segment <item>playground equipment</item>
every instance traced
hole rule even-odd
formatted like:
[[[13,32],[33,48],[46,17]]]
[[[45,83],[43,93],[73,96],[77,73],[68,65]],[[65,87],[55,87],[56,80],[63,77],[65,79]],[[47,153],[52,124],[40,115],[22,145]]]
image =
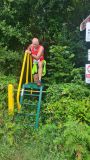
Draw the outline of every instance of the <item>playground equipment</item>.
[[[8,113],[9,115],[13,113],[14,109],[14,88],[12,84],[9,84],[8,87]]]
[[[34,75],[37,71],[37,65],[36,63],[32,64],[32,59],[31,55],[26,52],[25,51],[24,59],[23,61],[21,73],[18,87],[17,92],[17,104],[18,112],[20,113],[23,107],[24,106],[28,106],[34,108],[32,109],[36,108],[36,113],[34,113],[35,117],[36,117],[35,124],[34,123],[35,128],[38,128],[39,118],[41,102],[43,89],[43,86],[37,86],[37,84],[33,82],[33,73]],[[12,114],[14,114],[14,91],[15,91],[13,86],[14,85],[10,84],[8,86],[8,111],[9,115]],[[46,73],[46,62],[44,59],[43,64],[43,75],[47,74]],[[29,116],[33,116],[32,114],[28,113]],[[24,101],[27,100],[27,103]],[[22,82],[25,81],[25,83]],[[35,102],[37,103],[34,103]]]

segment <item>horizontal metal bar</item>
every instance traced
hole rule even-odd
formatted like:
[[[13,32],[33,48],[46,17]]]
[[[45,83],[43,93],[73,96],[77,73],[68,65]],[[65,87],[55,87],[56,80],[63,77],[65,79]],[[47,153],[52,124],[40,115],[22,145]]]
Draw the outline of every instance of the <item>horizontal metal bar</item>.
[[[19,113],[20,116],[36,116],[36,114],[34,113]]]
[[[35,93],[40,93],[40,91],[32,90],[33,89],[29,90],[26,90],[26,89],[23,91]],[[47,91],[41,91],[44,93],[50,93]],[[15,89],[13,90],[17,92],[17,89]],[[22,89],[19,91],[22,92]]]
[[[23,94],[23,95],[32,96],[40,96],[37,94],[25,94],[27,93]]]
[[[23,103],[20,105],[29,105],[36,106],[37,108],[37,104],[27,103]]]
[[[23,125],[24,126],[36,127],[35,126],[35,124],[29,124],[25,123],[27,124],[22,124],[22,126],[21,125],[17,125],[22,127]]]
[[[23,126],[27,126],[34,127],[36,125],[34,124],[26,124],[24,125],[23,123]]]

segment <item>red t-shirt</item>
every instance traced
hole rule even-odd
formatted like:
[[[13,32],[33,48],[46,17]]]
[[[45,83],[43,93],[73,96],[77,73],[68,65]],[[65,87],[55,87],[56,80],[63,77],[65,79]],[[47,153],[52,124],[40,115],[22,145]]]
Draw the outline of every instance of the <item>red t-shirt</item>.
[[[40,45],[36,48],[32,45],[31,44],[30,49],[32,53],[32,54],[37,55],[39,51],[40,47],[43,47],[43,54],[44,52],[44,47]],[[44,56],[41,56],[39,60],[41,61],[44,60]]]

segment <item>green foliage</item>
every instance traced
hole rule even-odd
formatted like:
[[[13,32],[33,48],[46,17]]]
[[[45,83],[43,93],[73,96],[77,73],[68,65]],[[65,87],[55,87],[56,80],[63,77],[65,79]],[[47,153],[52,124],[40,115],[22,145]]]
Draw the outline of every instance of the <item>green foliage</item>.
[[[61,159],[65,159],[65,158],[69,160],[75,159],[75,156],[77,160],[80,155],[81,159],[89,159],[90,155],[89,153],[90,141],[90,136],[89,138],[90,130],[89,126],[90,122],[90,109],[89,105],[90,93],[90,89],[83,85],[73,84],[62,84],[60,85],[54,85],[49,88],[47,93],[48,93],[46,100],[46,104],[44,104],[42,114],[44,116],[43,118],[43,122],[46,124],[55,124],[56,127],[57,125],[57,135],[55,141],[55,147],[57,151],[59,149]],[[59,131],[59,136],[58,134]]]
[[[80,68],[74,68],[71,72],[72,82],[74,82],[78,84],[84,84],[84,82],[82,80],[86,79],[85,78],[84,74],[85,75],[84,71],[85,73],[85,69],[82,67],[78,67]]]
[[[45,100],[51,102],[49,103],[54,102],[55,102],[61,99],[61,98],[65,98],[69,99],[70,98],[76,100],[83,100],[84,98],[88,98],[90,94],[90,90],[88,85],[88,87],[83,83],[84,84],[70,83],[63,83],[59,84],[54,84],[49,87],[47,91],[47,96]]]
[[[65,81],[63,82],[71,80],[70,79],[71,71],[73,70],[74,64],[73,60],[74,58],[74,54],[72,53],[71,52],[69,47],[65,46],[52,46],[50,49],[50,60],[48,64],[49,68],[49,73],[48,73],[50,76],[52,80],[53,83],[53,76],[55,81],[55,78],[58,83],[58,81],[60,82]]]
[[[10,55],[11,50],[20,52],[19,57],[21,55],[22,51],[27,45],[27,44],[31,43],[31,39],[35,36],[35,37],[39,37],[40,41],[45,45],[45,49],[47,53],[45,57],[47,60],[47,74],[48,78],[47,81],[51,81],[54,75],[56,79],[52,81],[68,82],[69,80],[76,79],[70,75],[72,74],[71,71],[73,72],[73,68],[75,65],[75,68],[79,67],[84,66],[84,65],[86,58],[86,49],[84,43],[84,42],[80,37],[79,29],[79,25],[86,14],[86,13],[88,6],[88,1],[84,4],[84,2],[78,1],[64,1],[66,0],[60,1],[55,0],[53,1],[48,0],[50,1],[44,0],[46,1],[38,0],[39,1],[33,0],[29,1],[25,0],[20,0],[16,1],[12,0],[1,0],[0,3],[0,11],[1,9],[0,16],[0,42],[2,47],[6,47]],[[12,74],[14,68],[11,61],[10,60],[11,67],[10,65],[10,70],[12,70]],[[77,7],[79,13],[78,18],[74,18],[77,12]],[[16,67],[17,55],[14,62],[12,58],[12,60],[15,64]],[[6,69],[7,68],[6,63],[4,65]],[[51,46],[50,50],[50,54],[49,51],[49,46]],[[15,68],[14,72],[19,69]],[[12,55],[16,55],[15,51]],[[83,5],[86,7],[81,7]],[[6,53],[5,56],[7,56]],[[3,70],[3,68],[0,69]],[[58,63],[57,65],[55,64]],[[80,74],[79,77],[80,79]]]
[[[48,160],[46,159],[55,160],[89,160],[90,158],[90,113],[90,102],[89,104],[90,96],[90,87],[85,85],[83,81],[84,77],[84,66],[87,59],[86,52],[86,48],[84,40],[84,35],[82,38],[79,30],[79,26],[83,19],[89,14],[90,10],[89,0],[85,1],[76,0],[68,0],[70,1],[62,0],[63,1],[55,0],[43,0],[17,0],[19,1],[11,0],[1,0],[0,3],[0,159],[7,160],[17,159],[22,160]],[[22,56],[22,52],[24,52],[25,45],[31,42],[32,37],[38,37],[45,46],[45,50],[47,54],[45,54],[47,61],[47,74],[46,81],[50,86],[44,96],[41,110],[40,123],[40,127],[37,131],[30,128],[30,126],[25,126],[26,122],[30,123],[30,118],[22,116],[19,119],[19,116],[17,113],[17,109],[15,107],[15,115],[10,117],[8,116],[7,111],[7,85],[10,83],[16,84],[17,75],[20,75]],[[76,16],[78,12],[78,18]]]
[[[90,121],[90,109],[89,104],[90,94],[90,90],[84,85],[82,85],[74,83],[70,83],[66,84],[61,84],[50,86],[48,89],[47,96],[46,96],[43,104],[42,109],[40,124],[41,127],[37,130],[32,129],[28,126],[25,126],[26,122],[30,123],[30,119],[28,117],[27,121],[26,118],[22,116],[20,119],[19,116],[16,112],[15,116],[11,117],[7,116],[7,113],[6,108],[2,108],[2,110],[0,116],[0,141],[1,145],[0,150],[2,154],[1,155],[1,159],[14,159],[18,157],[19,157],[20,160],[23,158],[28,160],[31,156],[31,159],[40,160],[44,159],[44,160],[48,159],[63,160],[65,159],[70,160],[78,159],[78,155],[82,157],[82,159],[89,160],[90,154],[89,155],[90,145],[90,135],[89,137],[90,131],[89,125]],[[12,82],[14,82],[14,80],[12,77]],[[3,98],[3,102],[5,101]],[[4,149],[6,149],[6,153],[5,151]],[[4,77],[3,80],[4,82]]]
[[[21,56],[18,52],[14,51],[7,50],[7,48],[4,48],[0,47],[0,68],[2,73],[2,70],[4,74],[8,75],[14,73],[12,74],[16,74],[18,71],[19,67],[21,63]]]
[[[63,123],[67,121],[69,117],[71,117],[76,120],[84,122],[86,122],[88,125],[90,121],[89,120],[90,115],[89,112],[89,105],[90,93],[90,89],[84,86],[85,85],[80,85],[72,83],[73,84],[68,84],[54,85],[49,88],[47,94],[48,92],[48,96],[46,98],[46,104],[44,104],[44,108],[45,108],[43,112],[44,112],[44,114],[46,121],[52,123],[52,122],[56,124],[60,124],[62,120],[62,124]]]
[[[7,94],[8,84],[10,84],[10,83],[14,85],[15,83],[16,85],[16,78],[13,76],[12,75],[6,76],[4,74],[0,73],[0,109],[4,108],[4,110],[7,105]],[[1,114],[2,114],[2,113],[1,112]]]
[[[86,46],[84,39],[85,39],[85,34],[83,33],[80,34],[80,32],[79,27],[77,27],[73,30],[73,27],[71,26],[72,28],[68,28],[67,23],[63,23],[62,26],[62,31],[55,35],[55,37],[57,40],[57,44],[61,46],[64,44],[65,46],[69,46],[70,50],[70,52],[74,54],[74,59],[75,67],[81,67],[83,66],[84,68],[85,63],[87,60],[87,53],[86,55],[87,51]],[[70,29],[72,31],[67,31]]]
[[[89,97],[88,99],[80,100],[75,100],[68,98],[62,98],[62,99],[53,103],[49,103],[46,109],[44,110],[44,114],[46,122],[48,123],[48,122],[52,123],[52,122],[59,125],[61,122],[62,120],[62,123],[66,122],[68,119],[70,117],[76,120],[76,119],[80,122],[86,122],[88,125],[90,122],[90,115],[88,111],[89,111]]]

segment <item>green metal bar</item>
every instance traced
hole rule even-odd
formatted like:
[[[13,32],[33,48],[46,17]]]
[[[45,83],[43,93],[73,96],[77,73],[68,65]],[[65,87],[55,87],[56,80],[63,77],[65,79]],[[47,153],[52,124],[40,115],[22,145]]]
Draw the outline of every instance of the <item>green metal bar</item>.
[[[21,105],[25,105],[36,106],[36,104],[28,103],[24,103]]]
[[[36,106],[36,114],[33,115],[36,115],[36,121],[34,126],[36,127],[34,128],[38,128],[39,122],[40,108],[41,103],[42,95],[43,86],[37,86],[37,84],[33,83],[29,83],[27,84],[23,84],[22,89],[21,95],[20,98],[20,104],[23,105],[21,104],[25,105],[25,103],[23,103],[23,100],[25,95],[28,96],[32,97],[35,96],[36,97],[37,96],[38,97],[37,101],[38,99],[38,104],[26,103],[26,105],[34,106],[32,105]],[[30,89],[34,90],[34,89],[39,91],[39,94],[29,94],[25,93],[25,89]],[[32,112],[31,114],[27,113],[29,114],[25,114],[28,116],[32,116]]]
[[[26,94],[26,93],[23,95],[32,96],[36,96],[34,97],[38,96],[39,98],[39,94]]]
[[[29,116],[35,116],[35,113],[21,113],[18,115],[22,116],[26,116],[24,115]]]
[[[42,91],[43,87],[41,85],[40,90],[39,99],[37,109],[36,117],[36,121],[35,128],[37,129],[38,128],[39,120],[40,108],[42,95]]]
[[[24,95],[24,86],[23,84],[21,93],[20,98],[20,103],[22,106]]]

